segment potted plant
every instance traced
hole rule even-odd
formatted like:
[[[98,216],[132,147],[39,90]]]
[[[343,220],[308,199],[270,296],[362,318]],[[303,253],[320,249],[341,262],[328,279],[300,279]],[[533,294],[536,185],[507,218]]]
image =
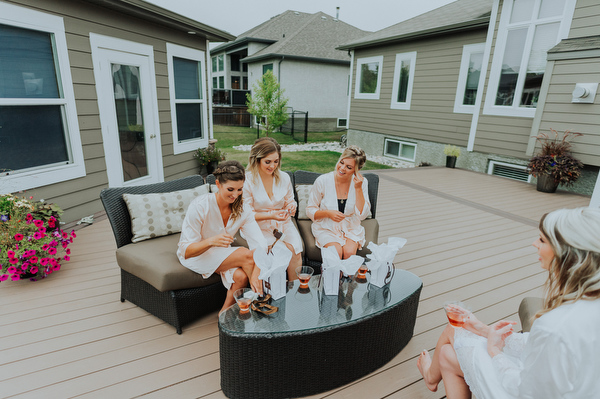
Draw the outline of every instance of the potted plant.
[[[444,148],[444,153],[446,156],[446,167],[451,168],[455,168],[456,161],[457,159],[460,155],[460,150],[461,149],[456,146],[452,145],[446,145]]]
[[[210,145],[205,148],[200,148],[195,151],[194,156],[198,162],[200,169],[200,174],[204,176],[211,174],[216,168],[218,164],[226,159],[225,156],[226,154],[222,151],[214,147],[214,145]]]
[[[33,197],[25,198],[20,198],[10,194],[0,195],[0,282],[10,279],[15,281],[29,277],[32,281],[40,280],[53,272],[60,270],[61,262],[70,260],[70,250],[68,246],[76,236],[73,230],[69,235],[60,228],[60,218],[62,211],[59,207],[53,204],[46,204],[42,201],[32,201]],[[66,253],[60,257],[62,251]]]
[[[554,193],[560,184],[567,186],[571,185],[580,177],[583,164],[571,155],[571,145],[570,140],[583,134],[577,133],[567,130],[561,136],[555,129],[550,129],[554,134],[554,138],[550,138],[547,134],[541,133],[536,136],[536,139],[541,145],[540,151],[528,162],[528,173],[537,178],[537,190],[543,192]]]

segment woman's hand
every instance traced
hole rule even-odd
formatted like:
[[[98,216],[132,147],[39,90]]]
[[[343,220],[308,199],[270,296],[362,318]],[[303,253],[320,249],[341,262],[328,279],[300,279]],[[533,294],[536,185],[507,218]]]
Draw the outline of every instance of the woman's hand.
[[[513,333],[513,325],[516,325],[518,323],[511,321],[503,320],[490,325],[487,338],[487,346],[489,355],[493,357],[501,353],[504,347],[506,338]]]
[[[297,209],[295,203],[290,203],[285,209],[289,214],[290,216],[295,215]]]
[[[227,247],[233,243],[234,239],[232,236],[227,233],[223,233],[216,236],[211,237],[210,240],[211,247]]]
[[[287,210],[279,210],[271,212],[271,219],[279,221],[283,221],[287,220],[290,216],[290,215]]]
[[[357,190],[362,190],[363,180],[364,182],[364,176],[358,172],[356,172],[353,177],[353,179],[356,191]]]
[[[341,222],[345,217],[344,213],[334,210],[329,210],[325,212],[327,212],[327,216],[335,222]]]

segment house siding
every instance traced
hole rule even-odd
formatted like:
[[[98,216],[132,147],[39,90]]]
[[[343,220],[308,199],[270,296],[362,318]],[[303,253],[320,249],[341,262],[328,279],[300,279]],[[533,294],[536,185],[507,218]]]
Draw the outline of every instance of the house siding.
[[[410,41],[398,44],[355,50],[353,69],[353,81],[349,129],[358,131],[378,133],[386,136],[417,140],[422,140],[466,146],[468,139],[472,114],[454,113],[454,103],[457,87],[463,49],[463,45],[485,42],[486,30],[481,29],[449,36]],[[396,54],[417,51],[411,104],[409,110],[397,110],[390,107],[393,88]],[[356,82],[356,65],[359,58],[384,56],[379,100],[354,99],[354,86]],[[379,151],[384,151],[382,146]]]
[[[86,2],[65,0],[57,1],[32,0],[5,1],[12,4],[63,17],[65,26],[67,44],[81,138],[86,168],[86,176],[76,179],[28,190],[29,195],[55,203],[65,210],[63,221],[74,221],[103,210],[99,197],[100,191],[108,186],[99,113],[89,38],[90,32],[145,44],[153,46],[156,75],[158,105],[164,176],[168,181],[198,172],[197,164],[190,153],[174,155],[170,112],[167,67],[166,42],[206,51],[206,41],[201,35],[193,36],[133,17],[124,15]]]
[[[598,27],[600,24],[600,5],[597,0],[578,0],[576,6],[568,38],[574,38],[598,35]]]

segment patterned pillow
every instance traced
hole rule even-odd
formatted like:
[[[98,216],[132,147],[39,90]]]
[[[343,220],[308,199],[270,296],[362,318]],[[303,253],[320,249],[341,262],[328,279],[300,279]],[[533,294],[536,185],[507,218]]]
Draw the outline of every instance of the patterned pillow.
[[[184,190],[165,193],[157,193],[136,195],[134,194],[122,194],[127,205],[132,221],[132,242],[137,242],[153,238],[180,232],[187,209],[192,200],[201,195],[209,193],[208,185],[202,185],[193,189]]]
[[[312,187],[312,185],[296,185],[295,187],[297,195],[298,200],[298,204],[297,219],[309,219],[306,213],[306,208]]]

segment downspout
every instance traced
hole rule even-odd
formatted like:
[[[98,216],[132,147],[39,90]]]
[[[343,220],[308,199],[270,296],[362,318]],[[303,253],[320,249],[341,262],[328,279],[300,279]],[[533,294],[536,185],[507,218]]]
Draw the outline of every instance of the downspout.
[[[206,55],[207,53],[206,67],[208,78],[206,83],[208,96],[209,114],[210,115],[209,122],[209,141],[214,139],[213,128],[213,112],[212,95],[213,97],[212,88],[212,67],[208,67],[211,65],[210,42],[207,38],[206,43],[206,50],[207,48]]]
[[[469,135],[467,147],[467,151],[473,152],[474,148],[474,145],[479,118],[481,111],[485,81],[487,77],[487,72],[489,68],[492,44],[494,35],[499,8],[499,0],[494,0],[488,28],[484,53],[482,64],[482,72],[478,84],[478,89]]]
[[[281,65],[285,57],[284,54],[279,61],[278,66],[278,77],[279,83],[281,86]]]
[[[352,90],[353,76],[354,54],[354,50],[349,50],[349,54],[351,58],[350,71],[348,87],[348,99],[347,110],[346,127],[347,131],[349,129],[350,119],[350,112],[351,102]]]

